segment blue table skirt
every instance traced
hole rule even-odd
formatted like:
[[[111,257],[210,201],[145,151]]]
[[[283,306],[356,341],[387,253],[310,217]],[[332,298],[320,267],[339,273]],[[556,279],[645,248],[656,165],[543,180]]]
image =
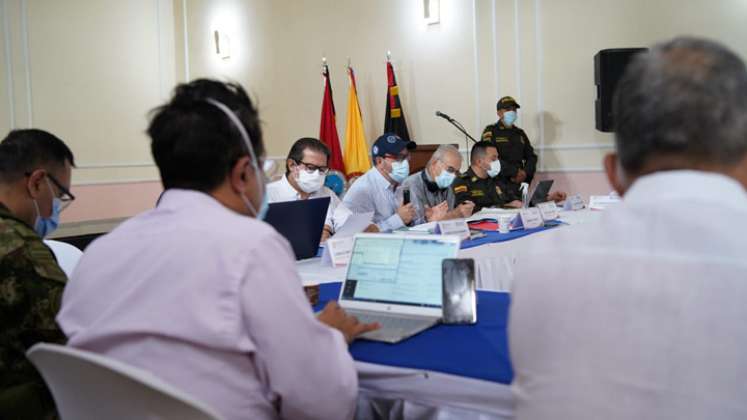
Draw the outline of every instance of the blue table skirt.
[[[506,384],[511,382],[513,374],[508,351],[507,332],[507,322],[510,297],[509,293],[478,291],[478,323],[474,325],[438,325],[415,336],[396,344],[389,344],[364,340],[357,340],[350,346],[350,351],[356,361],[400,367],[434,371]],[[320,302],[314,310],[320,310],[327,302],[338,298],[341,283],[328,283],[320,285]]]
[[[547,221],[544,226],[532,229],[520,229],[512,231],[508,233],[501,233],[497,231],[492,231],[482,230],[486,235],[485,237],[463,241],[461,245],[461,249],[467,249],[487,244],[507,241],[515,239],[554,228],[563,224],[563,222],[557,221]]]

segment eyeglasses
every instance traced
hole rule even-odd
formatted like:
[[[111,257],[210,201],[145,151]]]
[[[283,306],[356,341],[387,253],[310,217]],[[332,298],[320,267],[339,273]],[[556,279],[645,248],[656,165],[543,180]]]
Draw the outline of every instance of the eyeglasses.
[[[390,154],[385,154],[385,158],[393,159],[394,160],[398,162],[401,162],[405,160],[409,161],[410,159],[410,155],[409,153],[407,154],[394,155]]]
[[[312,173],[318,170],[322,175],[326,175],[329,171],[329,167],[325,166],[320,166],[308,163],[299,160],[295,160],[296,164],[302,165],[306,168],[306,172],[311,173]]]
[[[445,170],[450,173],[452,174],[459,175],[460,170],[449,165],[444,161],[439,159],[446,167]]]
[[[65,209],[75,200],[75,196],[56,179],[55,177],[48,173],[47,176],[52,182],[55,186],[61,193],[57,196],[61,202],[61,211]]]

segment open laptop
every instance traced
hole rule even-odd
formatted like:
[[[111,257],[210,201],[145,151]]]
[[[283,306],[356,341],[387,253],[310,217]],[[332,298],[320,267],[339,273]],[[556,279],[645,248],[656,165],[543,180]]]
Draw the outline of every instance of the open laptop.
[[[264,221],[271,225],[290,242],[297,260],[315,257],[318,251],[327,211],[330,201],[330,197],[313,198],[313,199],[271,203]]]
[[[531,198],[529,202],[529,206],[535,206],[546,201],[549,194],[551,188],[555,180],[542,180],[535,186],[534,190],[530,196]]]
[[[362,322],[379,322],[382,328],[365,334],[360,338],[395,343],[414,335],[438,323],[442,316],[442,259],[455,258],[459,249],[460,241],[457,236],[384,234],[358,234],[355,238],[352,254],[345,279],[340,292],[339,303],[347,311],[355,316]]]

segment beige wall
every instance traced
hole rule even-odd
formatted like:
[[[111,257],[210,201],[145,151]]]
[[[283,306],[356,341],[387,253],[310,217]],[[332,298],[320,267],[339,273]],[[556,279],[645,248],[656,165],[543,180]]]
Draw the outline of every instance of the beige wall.
[[[421,0],[125,0],[0,0],[0,36],[0,131],[31,126],[46,128],[62,137],[74,150],[80,167],[74,171],[74,184],[85,197],[63,215],[66,221],[116,217],[150,207],[159,187],[145,134],[148,111],[165,99],[176,82],[198,77],[232,79],[244,84],[259,102],[269,156],[282,157],[296,137],[318,135],[322,88],[320,73],[321,56],[326,55],[331,69],[340,139],[344,139],[347,87],[345,65],[349,56],[358,75],[359,93],[367,137],[370,143],[383,129],[386,51],[391,50],[407,119],[413,138],[420,143],[464,143],[461,135],[433,113],[438,109],[460,120],[476,136],[495,119],[495,99],[509,93],[522,104],[519,123],[529,133],[541,156],[541,167],[570,188],[586,193],[606,190],[600,167],[601,156],[611,148],[611,136],[594,130],[592,56],[601,48],[644,46],[680,34],[703,35],[722,41],[747,58],[747,2],[741,0],[629,1],[597,0],[441,0],[441,24],[426,27],[421,18]],[[223,61],[213,51],[212,30],[223,29],[231,39],[232,58]],[[110,198],[124,193],[127,206]]]

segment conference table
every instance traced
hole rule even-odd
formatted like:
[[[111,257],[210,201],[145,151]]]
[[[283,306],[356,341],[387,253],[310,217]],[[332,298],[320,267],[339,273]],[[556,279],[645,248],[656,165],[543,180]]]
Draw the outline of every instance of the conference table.
[[[513,411],[512,395],[509,388],[513,375],[508,350],[507,325],[510,294],[503,292],[478,291],[477,323],[473,325],[438,325],[397,344],[390,344],[357,339],[350,347],[359,374],[360,392],[356,419],[440,418],[477,419],[511,419]],[[320,299],[314,310],[321,310],[328,301],[337,299],[341,283],[327,283],[320,286]]]
[[[514,267],[519,258],[531,250],[535,241],[539,240],[544,236],[564,226],[575,226],[584,224],[594,220],[600,216],[602,212],[586,210],[575,211],[560,211],[559,223],[552,223],[550,227],[544,227],[527,231],[521,230],[503,234],[494,230],[485,232],[487,237],[463,242],[458,254],[458,258],[470,258],[475,259],[477,289],[500,291],[510,291],[514,280]],[[341,266],[335,267],[328,263],[323,263],[320,257],[297,261],[297,270],[304,284],[319,284],[342,281],[346,274],[347,266]],[[512,211],[491,209],[482,211],[467,220],[495,220],[502,214],[516,214]]]
[[[397,344],[390,344],[361,340],[356,341],[349,347],[358,371],[360,390],[356,419],[386,419],[410,418],[427,419],[513,419],[513,398],[510,387],[513,376],[508,349],[507,324],[514,265],[532,246],[535,241],[554,232],[594,220],[601,213],[583,210],[574,212],[560,211],[560,220],[537,229],[502,234],[494,230],[494,213],[475,214],[473,220],[484,220],[477,227],[485,228],[486,237],[462,242],[459,258],[474,258],[476,263],[478,289],[477,302],[478,322],[474,325],[439,325]],[[320,302],[314,309],[319,310],[330,300],[337,299],[341,283],[346,273],[346,267],[333,267],[322,262],[320,258],[298,261],[298,270],[305,284],[320,283]]]

